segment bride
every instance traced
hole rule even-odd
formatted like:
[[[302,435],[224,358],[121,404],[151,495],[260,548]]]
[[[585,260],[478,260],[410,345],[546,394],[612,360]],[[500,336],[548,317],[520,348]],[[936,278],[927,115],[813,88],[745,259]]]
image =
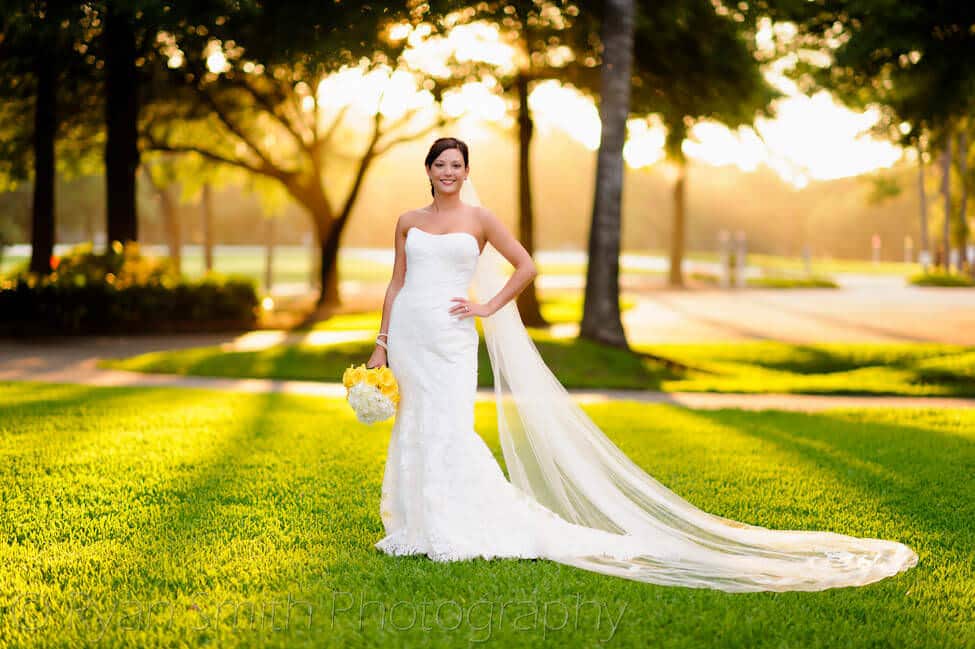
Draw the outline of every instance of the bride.
[[[384,303],[381,330],[367,367],[390,366],[398,381],[401,398],[388,449],[381,494],[381,517],[386,534],[375,546],[390,555],[424,554],[436,562],[508,557],[549,559],[584,569],[645,582],[736,591],[818,590],[871,583],[915,566],[918,556],[902,543],[826,532],[770,530],[705,513],[666,488],[629,459],[579,408],[543,362],[520,320],[514,299],[537,273],[529,254],[491,211],[479,207],[469,182],[468,145],[452,137],[434,141],[424,162],[434,198],[429,206],[403,214],[396,223],[394,268]],[[493,371],[499,433],[510,482],[473,426],[479,338],[473,317],[480,317]],[[501,268],[504,258],[516,269],[509,278]],[[476,288],[477,302],[467,298],[470,287]]]

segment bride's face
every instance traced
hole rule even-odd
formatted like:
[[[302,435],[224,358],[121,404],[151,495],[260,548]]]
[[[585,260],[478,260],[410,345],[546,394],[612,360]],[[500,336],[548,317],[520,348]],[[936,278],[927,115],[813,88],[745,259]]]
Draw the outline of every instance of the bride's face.
[[[448,194],[459,192],[462,185],[466,179],[469,171],[466,167],[462,153],[456,148],[444,150],[426,171],[438,194]]]

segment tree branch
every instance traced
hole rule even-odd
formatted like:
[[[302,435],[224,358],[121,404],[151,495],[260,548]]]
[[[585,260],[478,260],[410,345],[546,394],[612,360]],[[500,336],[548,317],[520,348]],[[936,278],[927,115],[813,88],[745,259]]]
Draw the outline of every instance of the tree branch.
[[[152,134],[144,134],[143,138],[148,144],[148,150],[176,153],[194,153],[212,161],[236,167],[252,173],[275,179],[283,183],[287,183],[292,174],[273,167],[257,166],[242,160],[228,157],[199,146],[170,144],[156,139]]]
[[[457,118],[444,118],[443,116],[423,129],[388,140],[381,146],[376,147],[375,157],[380,157],[396,146],[422,137],[436,130],[454,122]]]
[[[339,125],[344,119],[345,115],[349,109],[350,104],[345,104],[340,110],[324,135],[319,141],[319,146],[323,147],[327,145],[336,131]]]
[[[261,161],[264,168],[276,169],[276,168],[270,159],[243,131],[230,117],[228,113],[220,107],[215,99],[207,89],[199,89],[204,100],[216,114],[225,127],[251,150]]]
[[[364,153],[361,157],[353,185],[347,196],[339,217],[332,226],[341,228],[342,224],[346,221],[363,183],[368,167],[377,155],[376,146],[382,134],[381,126],[383,118],[381,113],[377,110],[374,116],[373,125],[373,132]]]
[[[287,115],[278,109],[274,102],[255,87],[245,78],[238,78],[229,79],[233,86],[241,88],[250,94],[254,99],[258,103],[288,131],[300,146],[307,147],[307,142],[305,138],[295,127],[295,125]]]

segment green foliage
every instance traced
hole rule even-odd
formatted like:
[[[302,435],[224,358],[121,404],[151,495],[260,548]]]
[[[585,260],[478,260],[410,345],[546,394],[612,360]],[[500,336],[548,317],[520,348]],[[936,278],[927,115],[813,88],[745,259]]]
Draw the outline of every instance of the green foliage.
[[[857,108],[880,107],[882,115],[878,128],[895,140],[911,143],[924,139],[926,131],[938,131],[960,117],[971,113],[972,89],[975,82],[975,34],[969,28],[975,19],[971,2],[946,2],[867,0],[807,2],[803,0],[757,0],[748,7],[754,15],[771,15],[773,19],[793,21],[800,31],[789,47],[800,49],[818,49],[828,55],[826,60],[811,66],[801,66],[795,69],[807,86],[812,81],[833,91],[846,103]],[[900,121],[906,122],[907,129],[900,131]]]
[[[81,286],[100,283],[108,283],[120,288],[141,284],[165,284],[175,282],[178,278],[168,258],[156,258],[142,255],[138,243],[130,242],[127,246],[115,241],[104,253],[95,253],[90,242],[76,246],[53,264],[56,270],[47,281],[51,283],[68,286]]]
[[[914,285],[921,286],[954,287],[970,287],[975,286],[975,280],[965,275],[941,271],[933,270],[928,272],[914,275],[909,278],[909,282]]]
[[[746,282],[748,286],[759,288],[792,289],[790,288],[838,288],[838,286],[831,278],[814,276],[810,277],[786,277],[766,276],[764,277],[749,278]]]
[[[633,112],[637,114],[659,113],[668,130],[665,146],[669,158],[683,162],[684,156],[681,145],[694,121],[706,119],[718,121],[731,128],[751,124],[756,116],[767,111],[771,101],[780,94],[765,80],[756,57],[752,28],[724,9],[723,5],[709,0],[669,0],[665,2],[642,0],[636,3],[638,8],[634,53],[634,82],[632,100]]]
[[[123,245],[116,241],[105,253],[93,253],[90,244],[79,245],[54,263],[55,271],[47,277],[25,272],[0,285],[0,310],[5,316],[0,325],[0,333],[23,336],[52,334],[135,333],[154,331],[243,329],[255,325],[258,299],[254,285],[250,280],[212,276],[193,282],[181,281],[167,259],[158,259],[141,255],[137,244]]]
[[[776,529],[822,530],[905,542],[921,555],[919,566],[869,586],[812,593],[729,593],[651,585],[587,572],[549,561],[503,559],[436,564],[424,557],[387,557],[372,547],[383,535],[378,502],[392,423],[363,427],[344,401],[285,395],[7,383],[0,385],[0,492],[5,543],[0,545],[1,636],[10,647],[88,646],[193,647],[455,647],[460,646],[645,648],[652,637],[670,649],[714,648],[965,647],[975,635],[975,562],[975,477],[975,410],[848,410],[817,414],[736,411],[698,412],[670,406],[617,402],[584,406],[587,413],[635,463],[696,506],[720,516]],[[474,425],[496,458],[501,458],[494,403],[478,403]],[[609,610],[620,622],[614,633],[606,620]],[[539,619],[526,617],[531,602],[539,607]]]

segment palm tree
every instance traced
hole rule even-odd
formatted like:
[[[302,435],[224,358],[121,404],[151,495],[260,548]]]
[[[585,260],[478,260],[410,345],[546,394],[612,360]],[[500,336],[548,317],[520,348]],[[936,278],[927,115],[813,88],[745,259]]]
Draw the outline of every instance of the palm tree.
[[[622,325],[619,304],[619,262],[621,231],[621,203],[624,171],[623,148],[626,135],[626,123],[629,112],[636,8],[633,0],[608,0],[605,4],[602,31],[603,55],[602,59],[600,101],[601,137],[597,161],[596,186],[588,252],[587,274],[583,315],[579,337],[626,349],[629,348]]]

